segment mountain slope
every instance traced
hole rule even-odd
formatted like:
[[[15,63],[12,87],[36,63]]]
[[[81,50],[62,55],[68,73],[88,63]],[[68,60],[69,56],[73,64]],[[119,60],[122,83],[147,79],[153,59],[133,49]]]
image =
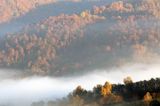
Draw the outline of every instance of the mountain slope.
[[[32,9],[38,7],[36,6],[52,3],[56,1],[54,0],[1,0],[0,3],[0,23],[5,22],[6,22],[12,19],[20,16],[23,15],[28,12]]]
[[[98,68],[105,69],[111,67],[120,66],[128,62],[152,62],[158,58],[160,53],[159,48],[160,44],[159,29],[160,28],[159,23],[160,19],[157,11],[159,3],[158,1],[143,0],[139,1],[129,1],[117,1],[112,3],[97,7],[96,6],[91,10],[82,11],[80,14],[76,14],[68,15],[62,14],[58,16],[52,16],[36,24],[26,26],[24,29],[19,32],[12,34],[7,35],[0,40],[0,63],[1,67],[6,68],[27,69],[31,70],[31,74],[39,74],[43,75],[47,74],[52,75],[58,75],[77,74],[82,73],[87,70],[94,70]]]

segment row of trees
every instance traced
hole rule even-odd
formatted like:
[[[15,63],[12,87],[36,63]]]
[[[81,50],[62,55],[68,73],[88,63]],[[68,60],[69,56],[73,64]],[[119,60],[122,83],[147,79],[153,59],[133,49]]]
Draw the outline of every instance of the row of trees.
[[[146,81],[133,82],[130,77],[127,77],[124,81],[125,84],[111,84],[108,82],[107,82],[103,85],[98,85],[94,87],[92,91],[88,91],[79,86],[71,93],[70,93],[68,97],[61,100],[53,101],[49,101],[47,104],[47,106],[159,106],[160,102],[159,103],[160,97],[160,82],[159,84],[160,79],[159,78]],[[38,102],[34,102],[31,106],[44,106],[46,103],[42,101]]]
[[[103,85],[98,85],[95,87],[94,87],[92,91],[87,91],[79,86],[75,89],[75,91],[70,95],[74,97],[77,96],[78,96],[83,99],[85,103],[90,103],[94,101],[95,102],[101,106],[105,106],[117,104],[121,104],[125,102],[131,102],[129,103],[140,101],[139,103],[141,104],[145,104],[143,105],[148,106],[152,100],[159,100],[160,96],[160,80],[159,78],[153,79],[146,81],[147,80],[136,82],[134,83],[131,79],[130,77],[127,77],[124,81],[125,84],[111,84],[108,82],[107,82],[102,86]],[[138,106],[140,105],[135,105]]]

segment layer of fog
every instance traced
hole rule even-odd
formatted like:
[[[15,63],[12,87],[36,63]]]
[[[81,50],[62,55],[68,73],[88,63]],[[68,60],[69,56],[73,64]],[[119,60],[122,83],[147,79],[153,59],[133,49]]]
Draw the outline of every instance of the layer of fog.
[[[91,90],[95,85],[100,84],[104,84],[106,80],[112,83],[123,83],[123,79],[127,76],[131,76],[133,79],[133,81],[146,80],[152,78],[160,77],[160,73],[159,68],[160,70],[160,64],[156,63],[158,64],[132,64],[121,67],[103,70],[96,70],[93,72],[86,75],[81,76],[77,77],[66,77],[68,78],[63,77],[59,78],[43,77],[36,77],[36,76],[28,78],[18,79],[8,79],[6,78],[0,81],[0,105],[7,104],[11,105],[15,104],[16,106],[21,105],[25,106],[24,104],[28,105],[32,102],[34,101],[45,100],[53,100],[67,96],[68,94],[76,88],[76,86],[80,85],[84,88],[88,90]],[[1,70],[1,72],[7,71],[5,70]],[[5,75],[3,74],[5,73],[1,74],[0,75]]]

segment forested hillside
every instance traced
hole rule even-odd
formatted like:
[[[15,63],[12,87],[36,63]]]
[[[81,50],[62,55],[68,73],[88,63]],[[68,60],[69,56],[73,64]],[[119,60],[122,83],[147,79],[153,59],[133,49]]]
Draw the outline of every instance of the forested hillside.
[[[158,56],[160,52],[158,48],[160,47],[159,24],[160,19],[159,16],[159,8],[160,2],[157,0],[144,0],[134,1],[129,0],[125,1],[117,1],[101,6],[94,6],[93,9],[83,11],[79,14],[74,14],[70,15],[62,14],[58,16],[51,16],[44,20],[36,24],[28,25],[19,32],[15,33],[8,34],[4,37],[3,35],[0,40],[0,66],[3,68],[13,68],[18,69],[31,70],[30,73],[38,74],[43,75],[62,75],[81,73],[86,70],[94,70],[96,66],[96,68],[106,68],[106,66],[120,66],[126,62],[126,61],[130,62],[134,61],[143,62],[154,61]],[[43,1],[32,2],[25,8],[21,5],[24,9],[24,11],[28,11],[30,8],[35,7],[35,4],[39,5],[52,2],[50,0],[43,2]],[[3,0],[3,3],[8,2]],[[81,72],[77,71],[81,69]]]
[[[25,69],[30,68],[33,72],[38,73],[44,73],[51,70],[52,69],[54,69],[54,60],[56,60],[57,56],[56,57],[56,52],[59,48],[63,48],[70,44],[72,40],[77,39],[83,36],[82,29],[85,26],[90,23],[103,19],[103,17],[101,17],[93,15],[88,14],[84,12],[82,15],[70,15],[72,16],[66,15],[62,15],[55,17],[51,17],[40,23],[34,26],[30,26],[32,27],[23,30],[28,30],[21,33],[13,35],[8,35],[4,38],[1,39],[1,66],[3,67],[7,67],[20,68]]]
[[[21,16],[28,12],[32,9],[38,7],[36,6],[52,3],[56,1],[54,0],[1,0],[0,3],[0,23],[9,21],[14,18]]]
[[[160,106],[160,58],[160,0],[0,0],[0,106]],[[124,79],[124,81],[120,80],[127,76],[131,76]]]

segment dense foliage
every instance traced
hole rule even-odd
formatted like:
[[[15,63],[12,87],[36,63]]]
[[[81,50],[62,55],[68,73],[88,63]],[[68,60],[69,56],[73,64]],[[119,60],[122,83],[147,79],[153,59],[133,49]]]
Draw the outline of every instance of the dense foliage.
[[[55,65],[55,61],[57,58],[56,53],[59,48],[64,48],[71,43],[72,40],[77,39],[83,36],[82,29],[85,26],[90,23],[93,23],[94,21],[104,19],[95,15],[91,15],[85,12],[81,14],[84,16],[73,14],[75,15],[65,15],[63,14],[59,16],[53,17],[51,17],[40,23],[30,28],[26,28],[27,31],[18,34],[14,34],[8,35],[4,38],[1,39],[0,44],[1,42],[0,49],[0,63],[1,67],[10,67],[15,68],[30,69],[35,73],[39,73],[44,74],[53,69],[54,69]]]
[[[127,78],[127,84],[126,82],[126,78],[124,81],[125,84],[111,84],[108,82],[107,82],[103,85],[98,85],[94,87],[92,91],[88,91],[79,86],[66,98],[62,100],[59,100],[55,102],[51,101],[48,102],[48,106],[159,106],[160,102],[160,80],[159,78],[146,81],[132,82],[130,78]],[[42,100],[41,102],[36,102],[31,105],[33,106],[42,106],[45,104]]]
[[[45,75],[45,74],[56,75],[76,74],[80,70],[94,70],[96,66],[96,68],[105,68],[111,65],[117,66],[121,66],[127,61],[128,64],[130,61],[151,62],[158,58],[160,52],[158,48],[160,47],[159,22],[160,20],[158,11],[160,6],[160,2],[157,0],[139,0],[137,1],[129,0],[113,2],[102,6],[96,6],[91,10],[87,10],[83,11],[79,14],[74,14],[70,15],[62,14],[58,16],[52,16],[36,24],[26,26],[24,29],[17,33],[11,34],[6,35],[1,37],[0,42],[0,67],[5,68],[12,68],[30,70],[31,73]]]
[[[0,0],[0,23],[10,21],[10,20],[18,17],[23,15],[28,12],[32,9],[38,7],[36,6],[52,3],[56,1],[54,0]]]

